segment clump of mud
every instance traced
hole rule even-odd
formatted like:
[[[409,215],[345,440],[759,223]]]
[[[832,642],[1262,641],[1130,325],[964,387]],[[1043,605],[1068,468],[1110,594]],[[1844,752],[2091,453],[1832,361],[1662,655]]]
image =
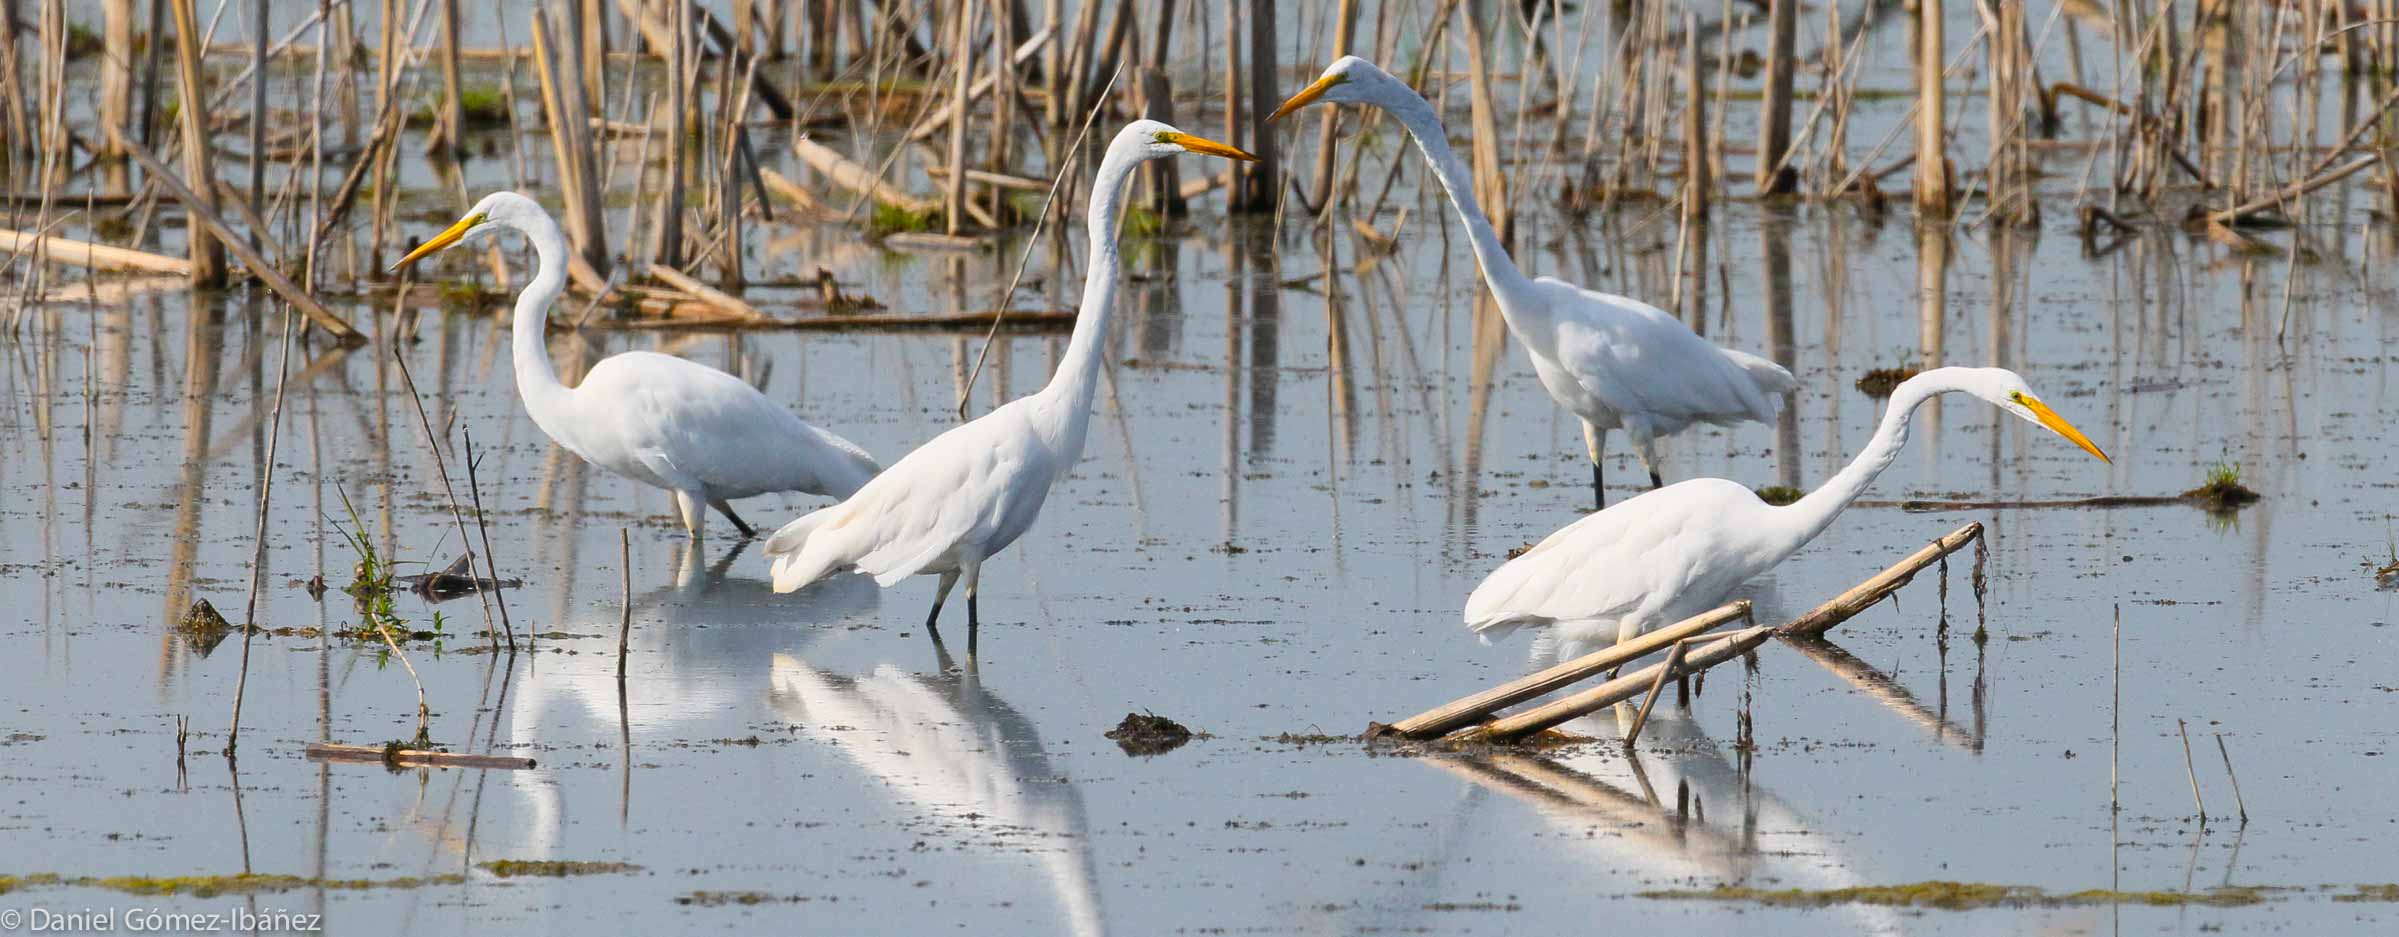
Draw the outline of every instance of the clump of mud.
[[[1874,399],[1884,399],[1889,397],[1901,383],[1917,375],[1920,371],[1915,368],[1902,367],[1898,368],[1880,368],[1869,371],[1855,382],[1856,389]]]
[[[1105,737],[1116,742],[1128,756],[1152,756],[1168,752],[1187,744],[1194,735],[1189,729],[1169,718],[1150,714],[1128,713],[1116,728],[1105,733]]]
[[[2230,513],[2261,499],[2259,494],[2241,483],[2241,470],[2236,464],[2220,462],[2210,468],[2202,485],[2184,492],[2179,496],[2213,513]]]
[[[193,650],[205,657],[231,633],[232,626],[213,606],[206,598],[195,601],[177,625],[177,630]]]
[[[1755,493],[1764,503],[1774,506],[1785,506],[1795,502],[1804,496],[1805,492],[1795,487],[1774,485],[1755,488]]]

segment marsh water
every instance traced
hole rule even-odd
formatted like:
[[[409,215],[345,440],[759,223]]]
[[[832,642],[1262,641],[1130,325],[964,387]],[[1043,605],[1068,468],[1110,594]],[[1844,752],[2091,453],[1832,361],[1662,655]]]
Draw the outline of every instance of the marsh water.
[[[1298,217],[1227,219],[1215,205],[1128,246],[1133,266],[1084,460],[1025,539],[985,568],[979,653],[967,657],[958,611],[937,646],[922,627],[931,587],[842,577],[776,596],[757,550],[725,529],[688,542],[665,495],[586,467],[548,442],[516,401],[505,319],[485,304],[335,302],[377,339],[353,351],[296,343],[278,431],[271,416],[286,318],[263,294],[155,291],[29,306],[0,355],[0,875],[79,878],[298,875],[295,888],[211,895],[130,895],[90,880],[0,893],[0,908],[294,911],[353,935],[501,927],[532,932],[1531,933],[1670,926],[1678,933],[2148,933],[2387,930],[2394,904],[2338,900],[2396,879],[2394,597],[2372,574],[2394,556],[2391,238],[2361,190],[2270,240],[2305,250],[2246,255],[2165,226],[2092,251],[2062,215],[2037,230],[1867,220],[1852,204],[1721,204],[1679,294],[1674,213],[1643,202],[1578,222],[1529,211],[1516,238],[1526,268],[1657,300],[1680,294],[1709,338],[1783,360],[1803,383],[1780,424],[1692,432],[1666,445],[1666,475],[1810,487],[1847,462],[1880,414],[1854,383],[1869,369],[1942,363],[2010,366],[2116,458],[2110,465],[1964,397],[1929,406],[1873,497],[2024,501],[2180,493],[2226,462],[2263,500],[2229,516],[2185,506],[1910,511],[1866,504],[1750,589],[1761,622],[1787,620],[1968,520],[1987,524],[1987,593],[1977,598],[1968,553],[1832,633],[1832,650],[1771,644],[1660,709],[1629,752],[1612,713],[1566,726],[1596,741],[1530,753],[1401,753],[1356,742],[1356,733],[1522,673],[1555,652],[1523,637],[1485,646],[1459,625],[1463,597],[1512,550],[1580,516],[1591,498],[1578,427],[1549,401],[1487,307],[1453,218],[1419,191],[1390,256]],[[611,327],[603,320],[549,338],[569,379],[606,353],[659,348],[730,370],[888,461],[951,425],[981,331],[698,333]],[[398,596],[397,615],[440,636],[407,644],[445,747],[535,759],[530,770],[398,769],[307,760],[309,742],[378,745],[414,732],[415,689],[381,643],[350,639],[358,536],[407,574],[445,565],[463,549],[407,380],[412,379],[464,498],[462,429],[470,433],[507,615],[531,648],[492,654],[479,602]],[[900,313],[1072,307],[1082,236],[1036,244],[1026,290],[1005,298],[1023,243],[967,254],[888,252],[834,225],[784,228],[753,246],[757,279],[796,283],[820,267]],[[1930,880],[2151,894],[1964,910],[1700,900],[1658,893],[1901,886]],[[244,639],[202,647],[173,628],[196,599],[241,619],[265,472],[274,476],[238,759],[222,758]],[[969,396],[975,413],[1044,382],[1064,332],[1004,332]],[[1103,735],[1129,712],[1166,715],[1204,735],[1164,755],[1130,756]],[[403,228],[429,234],[458,206],[423,179]],[[502,859],[624,864],[571,877],[495,875]],[[776,495],[740,505],[751,522],[773,526],[822,502]],[[464,190],[510,184],[506,159],[468,162]],[[1619,441],[1607,464],[1617,500],[1640,473]],[[627,677],[615,675],[629,586]],[[1372,160],[1414,159],[1383,134]]]

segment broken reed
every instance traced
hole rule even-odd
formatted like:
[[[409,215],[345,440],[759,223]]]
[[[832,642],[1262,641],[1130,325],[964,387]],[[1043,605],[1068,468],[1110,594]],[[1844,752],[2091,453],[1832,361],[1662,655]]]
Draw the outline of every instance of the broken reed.
[[[744,284],[775,273],[744,269],[756,226],[829,213],[931,246],[970,246],[1029,221],[1022,197],[1058,172],[1078,118],[1098,108],[1103,125],[1148,113],[1214,132],[1264,159],[1182,184],[1164,164],[1147,175],[1148,202],[1163,213],[1218,187],[1231,211],[1277,212],[1295,190],[1307,212],[1357,214],[1371,227],[1400,177],[1424,178],[1405,149],[1342,148],[1341,123],[1390,129],[1385,118],[1353,108],[1320,110],[1312,163],[1286,174],[1264,114],[1334,56],[1354,51],[1405,75],[1470,135],[1478,190],[1504,236],[1527,199],[1552,197],[1575,212],[1636,199],[1678,198],[1682,228],[1695,234],[1712,201],[1758,195],[1851,200],[1880,212],[1882,184],[1906,172],[1923,215],[1977,223],[2033,224],[2047,200],[2064,199],[2094,227],[2168,223],[2194,203],[2219,242],[2256,247],[2238,228],[2300,220],[2323,190],[2361,177],[2399,214],[2399,175],[2384,164],[2398,149],[2399,10],[2307,0],[2243,4],[2133,0],[2093,6],[1966,3],[1827,4],[1820,18],[1794,0],[1681,11],[1658,5],[1475,5],[1448,0],[1368,7],[1353,0],[1067,3],[1056,0],[926,0],[920,3],[633,0],[522,0],[481,7],[454,0],[317,5],[279,33],[263,27],[282,4],[253,0],[238,19],[205,16],[196,0],[105,0],[88,6],[40,0],[0,25],[0,169],[10,184],[9,230],[69,234],[107,220],[106,246],[186,258],[175,270],[204,285],[225,279],[229,240],[251,248],[240,268],[294,270],[310,288],[376,281],[400,241],[400,180],[424,171],[454,181],[454,155],[476,152],[468,98],[492,70],[531,67],[534,105],[506,112],[513,153],[528,135],[552,160],[517,158],[517,187],[558,192],[579,291],[599,296],[617,263],[684,299],[733,310]],[[64,68],[72,32],[98,21],[96,108],[76,108]],[[1869,54],[1908,57],[1912,93],[1860,87]],[[1853,115],[1864,107],[1904,109],[1878,139],[1852,138]],[[610,221],[603,197],[628,183],[656,197]],[[135,157],[156,152],[190,197],[173,197]],[[761,148],[756,129],[776,124],[802,133],[788,150]],[[20,237],[15,256],[58,257],[75,245]],[[1696,278],[1706,261],[1704,237],[1677,249],[1676,264]],[[268,81],[306,89],[301,107],[276,106]],[[484,16],[504,47],[463,45]],[[1746,148],[1724,139],[1745,118],[1759,136]],[[85,197],[104,197],[91,218],[70,218]]]

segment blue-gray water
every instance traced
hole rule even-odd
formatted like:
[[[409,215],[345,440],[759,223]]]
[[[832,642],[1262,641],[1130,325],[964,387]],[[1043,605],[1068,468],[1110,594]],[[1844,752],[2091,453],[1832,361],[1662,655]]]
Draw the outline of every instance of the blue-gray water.
[[[456,429],[471,431],[512,620],[546,636],[517,657],[481,653],[479,605],[400,598],[399,615],[450,637],[410,647],[443,744],[537,759],[533,771],[398,771],[304,760],[309,741],[380,744],[414,729],[408,674],[375,643],[265,634],[252,645],[239,762],[222,759],[241,639],[200,655],[169,627],[196,598],[241,617],[282,321],[263,301],[168,291],[31,308],[0,356],[0,570],[0,875],[163,876],[269,873],[338,881],[464,875],[462,883],[172,898],[38,884],[0,894],[0,909],[300,910],[347,935],[441,930],[1080,933],[1520,933],[1665,926],[1693,934],[2323,932],[2389,929],[2393,904],[2334,901],[2354,885],[2392,881],[2393,600],[2371,568],[2394,560],[2391,242],[2364,189],[2329,191],[2301,235],[2314,256],[2244,255],[2162,227],[2094,257],[2061,207],[2037,233],[1862,222],[1854,205],[1721,205],[1698,268],[1709,337],[1786,361],[1804,385],[1783,425],[1694,432],[1667,445],[1666,475],[1809,486],[1829,476],[1868,438],[1879,409],[1851,385],[1868,369],[1923,362],[2012,366],[2117,459],[2112,467],[1970,399],[1933,406],[1873,496],[2019,500],[2178,493],[2228,461],[2265,500],[2225,520],[2189,507],[1911,512],[1862,506],[1753,589],[1764,622],[1795,615],[1969,519],[1988,524],[1990,593],[1978,610],[1964,553],[1949,568],[1946,653],[1935,574],[1832,633],[1844,655],[1766,646],[1754,671],[1716,670],[1687,711],[1666,700],[1633,757],[1612,742],[1492,758],[1388,757],[1341,737],[1515,676],[1538,658],[1532,641],[1479,645],[1458,624],[1464,595],[1511,550],[1576,518],[1589,500],[1580,438],[1486,311],[1457,227],[1409,178],[1401,252],[1370,263],[1340,223],[1331,254],[1307,218],[1227,222],[1213,195],[1167,237],[1139,240],[1085,459],[1027,538],[986,568],[981,654],[969,663],[955,605],[945,661],[922,629],[928,582],[882,591],[854,577],[775,597],[754,546],[685,543],[666,496],[578,465],[523,417],[508,367],[506,322],[461,310],[335,304],[379,339],[353,352],[299,346],[281,422],[259,625],[345,629],[360,619],[349,598],[302,587],[351,580],[345,491],[373,543],[414,570],[458,555],[457,532],[392,350],[405,356],[464,496]],[[571,374],[607,352],[659,347],[730,369],[888,461],[947,427],[979,333],[681,335],[591,328],[554,335],[550,351]],[[843,227],[759,226],[751,276],[788,281],[823,267],[902,314],[993,308],[1016,269],[1017,245],[966,257],[880,252]],[[1814,890],[1938,879],[2080,891],[2280,886],[2256,906],[2109,904],[1954,911],[1662,900],[1641,892],[1733,886]],[[1677,262],[1674,213],[1639,202],[1580,224],[1532,213],[1517,241],[1526,268],[1666,303]],[[1006,338],[974,390],[975,411],[1039,386],[1065,342],[1059,333]],[[1156,711],[1209,735],[1167,755],[1130,758],[1101,735],[1129,711]],[[1045,244],[1013,308],[1072,306],[1080,230],[1060,271]],[[560,879],[496,878],[478,864],[508,858],[632,863],[640,870]],[[407,237],[432,233],[457,207],[418,166],[399,217]],[[615,680],[620,530],[630,530],[634,597],[628,679]],[[2121,751],[2111,752],[2111,622],[2122,608]],[[819,502],[770,496],[741,505],[752,522],[778,524]],[[1388,129],[1361,140],[1370,179],[1406,153]],[[466,191],[510,185],[508,158],[469,162]],[[2187,722],[2209,823],[2196,822],[2177,719]],[[1949,258],[1932,303],[1919,293],[1925,252]],[[2217,735],[2237,768],[2249,822],[2238,823]],[[1886,106],[1854,131],[1862,151],[1899,113]],[[529,148],[530,189],[549,197],[547,151]],[[1607,470],[1621,484],[1639,474],[1618,439]],[[175,718],[192,722],[186,773],[176,767]],[[1607,740],[1621,731],[1606,715],[1568,727]],[[2060,207],[2080,158],[2052,161]],[[1734,747],[1745,694],[1758,748]],[[2124,808],[2110,817],[2111,754]],[[463,256],[428,275],[468,276]]]

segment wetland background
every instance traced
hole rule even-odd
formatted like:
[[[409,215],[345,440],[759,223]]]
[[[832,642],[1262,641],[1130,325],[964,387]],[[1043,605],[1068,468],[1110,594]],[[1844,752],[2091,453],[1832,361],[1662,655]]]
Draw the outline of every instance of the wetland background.
[[[1494,932],[1667,923],[1696,933],[2385,930],[2392,775],[2393,605],[2373,571],[2397,560],[2389,468],[2394,28],[2390,3],[1668,4],[875,2],[693,4],[677,67],[672,3],[13,1],[0,109],[11,232],[8,273],[0,402],[0,827],[9,843],[0,906],[319,909],[347,934],[497,925],[539,930]],[[1672,308],[1712,339],[1783,361],[1804,383],[1780,425],[1693,433],[1668,444],[1667,475],[1810,487],[1847,460],[1878,414],[1855,383],[1873,369],[1971,363],[2015,367],[2117,458],[2105,467],[1972,403],[1928,410],[1877,497],[2026,500],[2179,493],[2223,462],[2264,498],[2231,516],[2175,505],[2108,510],[1860,508],[1753,589],[1761,620],[1782,621],[1967,519],[1990,525],[1985,597],[1960,568],[1835,631],[1833,655],[1773,646],[1661,711],[1633,754],[1608,741],[1537,753],[1397,758],[1340,737],[1521,673],[1542,647],[1470,641],[1457,610],[1476,580],[1588,504],[1578,428],[1545,397],[1482,296],[1452,216],[1393,123],[1319,108],[1262,137],[1254,121],[1343,47],[1413,76],[1472,152],[1524,267]],[[1099,140],[1141,107],[1273,158],[1252,178],[1192,159],[1152,182],[1126,245],[1133,268],[1086,459],[1028,538],[989,569],[980,658],[947,659],[921,633],[925,583],[882,592],[853,577],[774,597],[753,545],[685,542],[664,495],[594,472],[541,437],[514,398],[502,312],[527,267],[519,246],[447,255],[401,284],[378,271],[492,188],[527,190],[569,221],[589,268],[555,316],[549,348],[566,376],[626,348],[665,349],[725,368],[886,459],[1047,378],[1081,272],[1078,130]],[[442,476],[465,497],[466,434],[518,653],[493,652],[479,601],[353,600],[363,545],[403,575],[441,568],[463,551]],[[343,636],[375,614],[404,623],[438,743],[537,760],[525,771],[401,770],[305,760],[310,741],[378,744],[416,731],[416,690],[382,641]],[[220,757],[244,649],[177,630],[200,598],[239,621],[262,549],[238,760]],[[1889,907],[1823,891],[1936,880],[2038,887],[1969,911]],[[1129,757],[1102,735],[1129,710],[1166,714],[1209,736],[1155,757]],[[204,213],[290,283],[213,279]],[[616,680],[624,531],[630,538],[630,673]],[[2177,719],[2190,725],[2209,822],[2196,818]],[[2246,824],[2210,751],[2219,732],[2240,772]],[[762,497],[743,513],[776,524],[814,502]],[[2122,608],[2121,683],[2112,678],[2111,613]],[[145,252],[108,259],[59,238]]]

